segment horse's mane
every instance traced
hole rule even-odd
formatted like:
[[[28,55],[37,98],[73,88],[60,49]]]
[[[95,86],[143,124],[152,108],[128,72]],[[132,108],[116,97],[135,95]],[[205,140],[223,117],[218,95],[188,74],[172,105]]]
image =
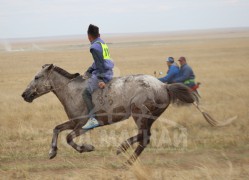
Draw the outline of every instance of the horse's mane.
[[[65,77],[69,79],[72,79],[77,77],[81,74],[78,73],[72,74],[61,68],[57,66],[53,66],[53,70]],[[42,68],[52,65],[50,64],[46,64],[43,66],[44,67]]]
[[[75,78],[81,74],[78,73],[72,74],[63,69],[59,67],[55,66],[54,69],[54,71],[58,72],[59,74],[63,75],[63,76],[68,78],[71,79]]]

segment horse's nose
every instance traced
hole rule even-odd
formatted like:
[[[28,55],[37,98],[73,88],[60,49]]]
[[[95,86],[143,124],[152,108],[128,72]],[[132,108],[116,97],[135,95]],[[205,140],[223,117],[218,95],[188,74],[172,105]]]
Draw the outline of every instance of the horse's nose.
[[[23,92],[21,96],[24,98],[25,98],[25,92]]]

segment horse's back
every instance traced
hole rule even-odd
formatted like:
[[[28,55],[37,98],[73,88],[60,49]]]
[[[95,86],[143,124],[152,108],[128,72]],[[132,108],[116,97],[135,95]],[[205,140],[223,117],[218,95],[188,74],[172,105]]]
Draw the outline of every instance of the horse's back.
[[[105,89],[99,89],[94,92],[93,99],[95,106],[98,106],[98,108],[104,108],[107,110],[111,110],[114,108],[121,106],[125,108],[129,108],[132,103],[141,104],[148,100],[155,102],[161,100],[168,98],[165,96],[166,90],[165,85],[156,78],[152,76],[139,74],[140,75],[130,75],[121,77],[117,77],[112,80],[107,84]]]

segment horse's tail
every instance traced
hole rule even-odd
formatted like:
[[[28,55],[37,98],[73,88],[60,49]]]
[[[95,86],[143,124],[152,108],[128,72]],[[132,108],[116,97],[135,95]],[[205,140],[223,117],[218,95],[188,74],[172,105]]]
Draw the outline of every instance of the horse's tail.
[[[181,105],[190,104],[196,101],[198,101],[198,97],[193,94],[190,88],[184,85],[185,84],[176,83],[174,84],[165,85],[168,92],[170,98],[170,102],[174,104]]]
[[[224,126],[229,124],[236,119],[237,119],[237,116],[230,118],[222,122],[220,122],[215,119],[209,114],[202,109],[200,108],[198,104],[199,100],[197,95],[191,91],[191,89],[186,86],[185,85],[176,83],[176,84],[165,85],[168,92],[170,99],[171,103],[179,105],[192,104],[201,112],[203,116],[207,121],[210,125],[215,126]]]

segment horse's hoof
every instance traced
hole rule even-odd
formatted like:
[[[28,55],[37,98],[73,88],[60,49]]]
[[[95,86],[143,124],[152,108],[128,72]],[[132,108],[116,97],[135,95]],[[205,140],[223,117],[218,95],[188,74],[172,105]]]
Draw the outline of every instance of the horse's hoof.
[[[57,151],[51,150],[49,153],[49,159],[53,159],[57,154]]]
[[[87,152],[90,152],[95,150],[95,147],[91,145],[86,145],[85,147]]]
[[[95,150],[95,147],[91,145],[84,145],[82,146],[77,148],[76,150],[81,153],[86,152],[90,152]]]

